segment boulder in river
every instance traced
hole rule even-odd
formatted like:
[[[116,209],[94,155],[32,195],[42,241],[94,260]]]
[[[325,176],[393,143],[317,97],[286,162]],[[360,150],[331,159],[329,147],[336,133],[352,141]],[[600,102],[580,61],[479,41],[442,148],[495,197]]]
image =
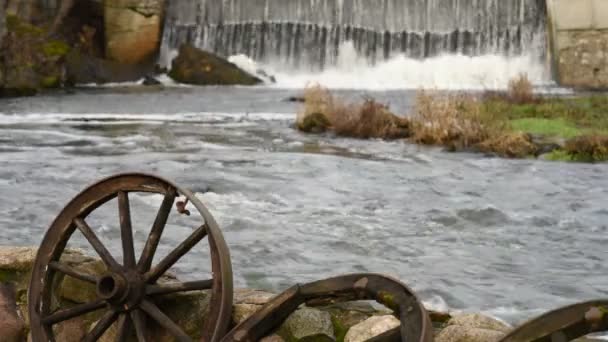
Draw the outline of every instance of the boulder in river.
[[[260,79],[242,70],[232,63],[212,53],[198,49],[188,44],[184,44],[180,47],[178,56],[172,62],[172,68],[168,75],[177,82],[198,85],[254,85],[262,82]]]
[[[157,53],[160,43],[164,0],[104,0],[104,23],[106,44],[105,48],[107,59],[126,64],[137,64],[152,60]]]

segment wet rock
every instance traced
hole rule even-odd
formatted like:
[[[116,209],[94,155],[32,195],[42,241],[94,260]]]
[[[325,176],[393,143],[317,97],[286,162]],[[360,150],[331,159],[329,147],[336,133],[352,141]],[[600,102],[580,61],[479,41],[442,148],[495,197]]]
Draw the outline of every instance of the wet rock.
[[[497,341],[504,336],[507,332],[511,330],[510,326],[496,319],[479,314],[460,314],[458,315],[453,315],[451,319],[447,322],[446,326],[436,337],[435,342],[486,342]]]
[[[132,65],[115,62],[99,58],[76,49],[73,49],[66,57],[66,73],[67,83],[74,85],[81,84],[100,84],[109,83],[132,82],[139,80],[150,74],[154,67],[152,64],[143,63],[145,64]]]
[[[302,96],[291,96],[283,100],[286,102],[293,102],[304,103],[306,101],[304,97]]]
[[[164,6],[164,0],[104,0],[104,17],[105,23],[106,55],[110,60],[125,64],[137,64],[152,60],[157,53],[161,37],[162,14]]]
[[[297,128],[301,131],[309,133],[321,133],[325,132],[330,128],[331,124],[328,118],[322,113],[317,112],[306,115],[297,122]]]
[[[1,283],[0,284],[0,334],[2,337],[2,341],[9,342],[19,342],[24,340],[25,334],[25,325],[18,313],[14,290],[11,286]]]
[[[313,308],[303,307],[292,313],[280,328],[278,334],[287,341],[300,341],[304,340],[311,341],[335,341],[334,331],[330,314],[326,312]]]
[[[178,56],[172,62],[172,67],[169,76],[178,82],[199,85],[254,85],[262,82],[260,79],[240,69],[234,64],[212,53],[201,50],[187,44],[184,44],[180,47]]]
[[[548,137],[543,135],[537,134],[530,134],[531,141],[536,147],[536,155],[538,156],[550,153],[556,150],[563,149],[565,142],[563,138]]]
[[[145,76],[143,81],[142,84],[146,86],[162,85],[162,83],[152,76],[146,75],[148,76]]]
[[[354,326],[349,329],[344,339],[345,342],[362,342],[379,335],[400,325],[400,321],[392,315],[386,315],[384,316],[373,316]]]

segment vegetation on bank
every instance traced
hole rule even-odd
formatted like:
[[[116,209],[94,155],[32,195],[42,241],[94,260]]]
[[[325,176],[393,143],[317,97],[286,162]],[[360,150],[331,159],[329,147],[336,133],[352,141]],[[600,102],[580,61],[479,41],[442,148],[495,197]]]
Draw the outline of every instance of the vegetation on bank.
[[[398,116],[391,112],[388,107],[370,98],[357,103],[349,103],[335,96],[328,90],[319,86],[313,86],[306,89],[304,106],[297,118],[297,126],[300,131],[315,133],[331,131],[340,136],[360,138],[405,139],[418,144],[442,146],[451,151],[469,151],[491,153],[504,157],[515,158],[542,157],[549,160],[595,162],[608,161],[608,97],[603,96],[565,97],[542,97],[534,94],[532,85],[524,74],[510,82],[508,92],[488,92],[481,95],[445,93],[419,90],[412,112],[405,116]]]

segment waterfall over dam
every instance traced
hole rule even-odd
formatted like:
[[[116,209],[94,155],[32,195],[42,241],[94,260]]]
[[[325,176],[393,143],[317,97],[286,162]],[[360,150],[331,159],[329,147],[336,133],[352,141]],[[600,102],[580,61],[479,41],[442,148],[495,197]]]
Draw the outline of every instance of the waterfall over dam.
[[[318,70],[336,64],[341,44],[351,42],[358,54],[372,64],[400,55],[415,59],[422,59],[449,54],[472,56],[491,55],[514,56],[533,54],[541,60],[546,52],[546,22],[547,14],[545,0],[181,0],[169,2],[163,40],[164,48],[174,49],[186,41],[224,56],[244,54],[257,61],[279,63],[292,67]]]

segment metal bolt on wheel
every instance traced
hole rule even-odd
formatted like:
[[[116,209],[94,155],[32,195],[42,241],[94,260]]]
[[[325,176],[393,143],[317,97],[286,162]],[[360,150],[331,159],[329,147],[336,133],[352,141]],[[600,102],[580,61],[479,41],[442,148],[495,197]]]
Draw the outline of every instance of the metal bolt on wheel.
[[[154,324],[163,328],[179,341],[191,341],[190,337],[157,306],[153,299],[171,293],[201,290],[210,290],[211,296],[209,313],[203,327],[201,341],[219,341],[226,332],[230,321],[233,291],[232,274],[229,251],[217,224],[207,209],[192,193],[156,176],[141,174],[122,174],[105,179],[89,187],[75,197],[59,214],[46,233],[36,257],[28,292],[29,312],[32,340],[38,342],[55,340],[53,325],[82,316],[97,310],[104,310],[98,321],[86,335],[83,341],[96,341],[115,323],[117,328],[115,341],[125,341],[131,337],[136,337],[138,341],[153,341],[147,334],[146,324]],[[212,278],[198,281],[162,283],[157,282],[171,267],[205,237],[208,238],[211,258]],[[199,213],[204,221],[184,240],[154,266],[153,260],[170,213],[176,204],[178,212],[185,214],[184,207],[189,201]],[[164,196],[140,256],[135,257],[129,200],[129,193],[158,193]],[[122,262],[115,259],[87,222],[87,217],[100,206],[117,197],[123,257]],[[75,230],[79,230],[103,262],[107,271],[97,276],[86,274],[59,260]],[[70,307],[53,307],[54,279],[59,276],[67,276],[95,285],[97,299]],[[175,203],[177,196],[185,196],[186,201]]]

